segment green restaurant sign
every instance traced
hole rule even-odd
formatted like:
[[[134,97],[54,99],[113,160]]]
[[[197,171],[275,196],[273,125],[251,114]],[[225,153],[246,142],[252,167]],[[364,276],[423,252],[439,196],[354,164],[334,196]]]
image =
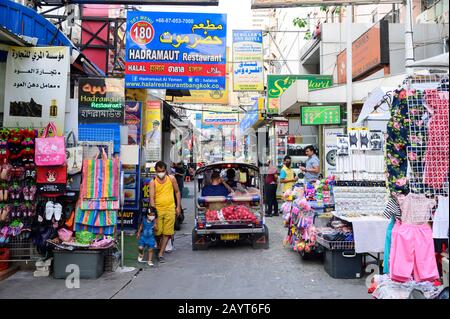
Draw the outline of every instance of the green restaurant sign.
[[[308,85],[310,91],[332,87],[333,83],[333,79],[331,75],[268,75],[267,78],[268,93],[267,97],[268,105],[268,114],[278,114],[280,106],[280,97],[284,91],[290,87],[295,80],[308,80]]]
[[[301,125],[322,125],[341,124],[341,117],[340,106],[301,106]]]

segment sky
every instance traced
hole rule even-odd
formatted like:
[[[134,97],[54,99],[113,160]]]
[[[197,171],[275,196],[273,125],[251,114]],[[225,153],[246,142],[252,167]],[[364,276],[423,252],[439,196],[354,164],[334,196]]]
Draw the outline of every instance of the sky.
[[[229,47],[232,42],[232,30],[252,29],[252,23],[251,0],[219,0],[219,6],[142,6],[143,11],[179,12],[210,13],[227,13],[227,44]]]

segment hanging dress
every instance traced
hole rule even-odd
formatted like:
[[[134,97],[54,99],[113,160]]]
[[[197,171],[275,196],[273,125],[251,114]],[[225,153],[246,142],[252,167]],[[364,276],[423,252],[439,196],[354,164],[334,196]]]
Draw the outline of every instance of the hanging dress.
[[[433,114],[429,123],[427,149],[426,148],[424,175],[424,182],[436,190],[441,189],[446,181],[448,182],[449,158],[449,96],[448,92],[440,92],[436,90],[427,90],[425,98],[429,111]]]
[[[405,91],[402,91],[398,96],[394,98],[391,109],[391,117],[387,127],[387,131],[388,137],[386,141],[386,153],[387,181],[388,187],[391,193],[406,192],[408,189],[408,184],[406,180],[408,164],[407,155],[407,148],[409,145],[409,127],[410,121],[408,115],[408,109]]]

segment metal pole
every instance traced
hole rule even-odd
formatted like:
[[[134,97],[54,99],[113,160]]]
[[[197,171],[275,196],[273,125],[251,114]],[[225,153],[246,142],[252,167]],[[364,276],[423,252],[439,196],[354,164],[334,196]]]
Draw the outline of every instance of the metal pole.
[[[346,61],[346,102],[347,124],[347,130],[352,126],[352,5],[348,5],[346,8],[346,22],[345,26],[346,32],[346,56],[347,54]]]
[[[414,52],[413,41],[412,18],[412,0],[406,0],[406,12],[404,25],[405,31],[405,67],[407,75],[412,75],[413,70],[410,66],[414,61]]]

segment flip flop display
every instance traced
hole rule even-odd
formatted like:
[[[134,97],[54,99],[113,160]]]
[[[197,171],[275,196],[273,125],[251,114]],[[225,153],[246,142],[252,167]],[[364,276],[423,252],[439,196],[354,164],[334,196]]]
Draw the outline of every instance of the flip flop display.
[[[4,246],[15,240],[27,240],[31,238],[33,233],[31,226],[36,215],[36,175],[34,161],[36,130],[31,128],[13,129],[4,128],[0,130],[0,236],[0,246]]]

